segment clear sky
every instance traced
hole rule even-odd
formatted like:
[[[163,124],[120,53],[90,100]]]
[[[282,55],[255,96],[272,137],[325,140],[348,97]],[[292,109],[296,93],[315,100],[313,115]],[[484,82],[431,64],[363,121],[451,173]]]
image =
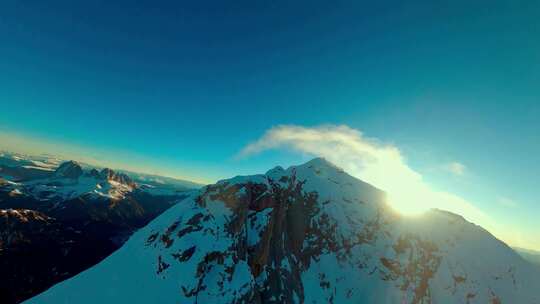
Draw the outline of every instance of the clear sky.
[[[233,175],[265,172],[270,166],[300,163],[318,152],[286,142],[239,156],[240,151],[280,124],[321,130],[321,124],[345,125],[378,143],[398,148],[408,168],[421,175],[423,182],[433,188],[460,196],[485,213],[498,224],[499,236],[516,245],[540,249],[540,118],[540,1],[450,1],[444,3],[404,1],[364,4],[359,1],[227,1],[164,1],[158,7],[154,1],[54,1],[6,1],[0,2],[0,138],[4,146],[65,153],[151,172],[210,182]]]

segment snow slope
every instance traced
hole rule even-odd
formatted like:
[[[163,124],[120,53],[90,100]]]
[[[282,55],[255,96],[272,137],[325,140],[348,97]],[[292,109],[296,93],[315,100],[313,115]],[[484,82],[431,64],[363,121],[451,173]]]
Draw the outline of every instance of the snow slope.
[[[54,287],[25,303],[315,303],[540,303],[540,272],[506,245],[481,228],[452,213],[434,210],[418,217],[402,217],[387,206],[383,192],[347,174],[323,159],[314,159],[308,163],[285,170],[278,167],[262,175],[234,177],[203,188],[167,211],[132,236],[122,248],[96,266]]]

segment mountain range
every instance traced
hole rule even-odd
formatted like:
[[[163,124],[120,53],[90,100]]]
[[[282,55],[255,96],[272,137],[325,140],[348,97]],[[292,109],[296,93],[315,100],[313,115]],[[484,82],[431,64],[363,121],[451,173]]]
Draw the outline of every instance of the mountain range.
[[[132,235],[121,248],[95,266],[55,286],[26,302],[31,304],[60,303],[365,303],[501,303],[540,304],[540,270],[484,229],[455,214],[440,210],[431,210],[420,216],[404,216],[394,211],[388,203],[384,192],[352,176],[323,159],[318,158],[304,164],[286,169],[277,167],[264,174],[234,177],[194,191]]]
[[[525,259],[539,267],[540,267],[540,252],[533,250],[526,249],[522,248],[514,247],[513,249]]]
[[[0,153],[0,264],[2,284],[0,284],[0,303],[18,303],[94,265],[120,247],[134,231],[142,227],[178,201],[188,196],[189,190],[200,186],[193,183],[162,177],[140,174],[129,174],[106,168],[99,168],[80,164],[75,161],[64,161],[48,156],[31,156],[9,153]]]

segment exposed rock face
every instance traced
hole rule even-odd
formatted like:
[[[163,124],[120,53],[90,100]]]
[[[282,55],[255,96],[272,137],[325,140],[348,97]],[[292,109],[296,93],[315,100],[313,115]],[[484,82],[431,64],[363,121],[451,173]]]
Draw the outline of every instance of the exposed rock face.
[[[30,227],[30,225],[46,225],[53,221],[53,219],[39,212],[25,209],[6,209],[8,210],[0,209],[0,248],[12,247],[20,244],[26,242],[26,239],[22,231],[42,230],[39,228]]]
[[[115,181],[119,183],[128,185],[129,186],[134,186],[135,184],[131,178],[125,174],[123,173],[116,172],[113,170],[108,168],[104,168],[100,173],[100,176],[102,179]]]
[[[18,207],[27,206],[41,211],[21,209],[0,209],[0,281],[0,303],[18,303],[42,291],[56,283],[66,279],[94,265],[120,247],[135,230],[143,226],[172,205],[179,197],[155,197],[142,192],[133,193],[128,199],[110,201],[91,199],[81,197],[63,202],[58,205],[44,204],[31,198],[20,195],[15,197],[0,192],[0,207]]]
[[[88,176],[96,178],[101,178],[101,176],[98,170],[94,169],[91,169],[87,174]]]
[[[322,159],[316,159],[303,165],[285,170],[277,168],[263,175],[233,178],[208,186],[169,210],[133,236],[120,250],[92,269],[56,286],[28,303],[56,303],[60,301],[83,303],[296,303],[539,303],[540,274],[508,247],[480,228],[451,213],[434,210],[420,218],[403,218],[392,211],[386,204],[383,192],[350,176]]]
[[[1,271],[0,298],[0,303],[17,303],[47,288],[54,282],[62,281],[91,266],[114,250],[114,245],[109,240],[96,238],[82,231],[68,227],[61,222],[40,212],[23,209],[0,209],[0,267]]]
[[[135,182],[126,174],[115,171],[109,168],[104,168],[99,173],[96,169],[92,169],[85,175],[87,176],[108,181],[114,181],[118,183],[124,184],[128,186],[136,186]],[[55,171],[54,176],[73,179],[77,179],[83,175],[83,170],[81,166],[75,161],[68,161],[61,164]]]
[[[73,179],[78,179],[83,173],[82,167],[76,162],[74,161],[68,161],[63,163],[57,168],[55,172],[55,176]]]

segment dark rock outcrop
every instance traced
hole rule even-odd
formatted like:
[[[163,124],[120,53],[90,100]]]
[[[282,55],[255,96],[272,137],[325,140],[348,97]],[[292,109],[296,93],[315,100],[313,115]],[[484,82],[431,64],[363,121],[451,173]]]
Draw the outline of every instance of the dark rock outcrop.
[[[114,170],[107,168],[101,169],[100,176],[102,179],[116,181],[116,182],[131,186],[134,186],[135,184],[134,182],[127,174],[119,172],[115,172]]]
[[[101,178],[101,176],[98,170],[97,170],[93,168],[94,169],[92,169],[86,173],[87,175],[88,176],[96,178],[96,179]]]
[[[0,287],[0,303],[17,303],[42,291],[56,282],[62,281],[91,266],[111,253],[116,247],[111,241],[96,234],[88,233],[69,226],[40,212],[22,209],[0,209],[0,275],[2,283]]]

